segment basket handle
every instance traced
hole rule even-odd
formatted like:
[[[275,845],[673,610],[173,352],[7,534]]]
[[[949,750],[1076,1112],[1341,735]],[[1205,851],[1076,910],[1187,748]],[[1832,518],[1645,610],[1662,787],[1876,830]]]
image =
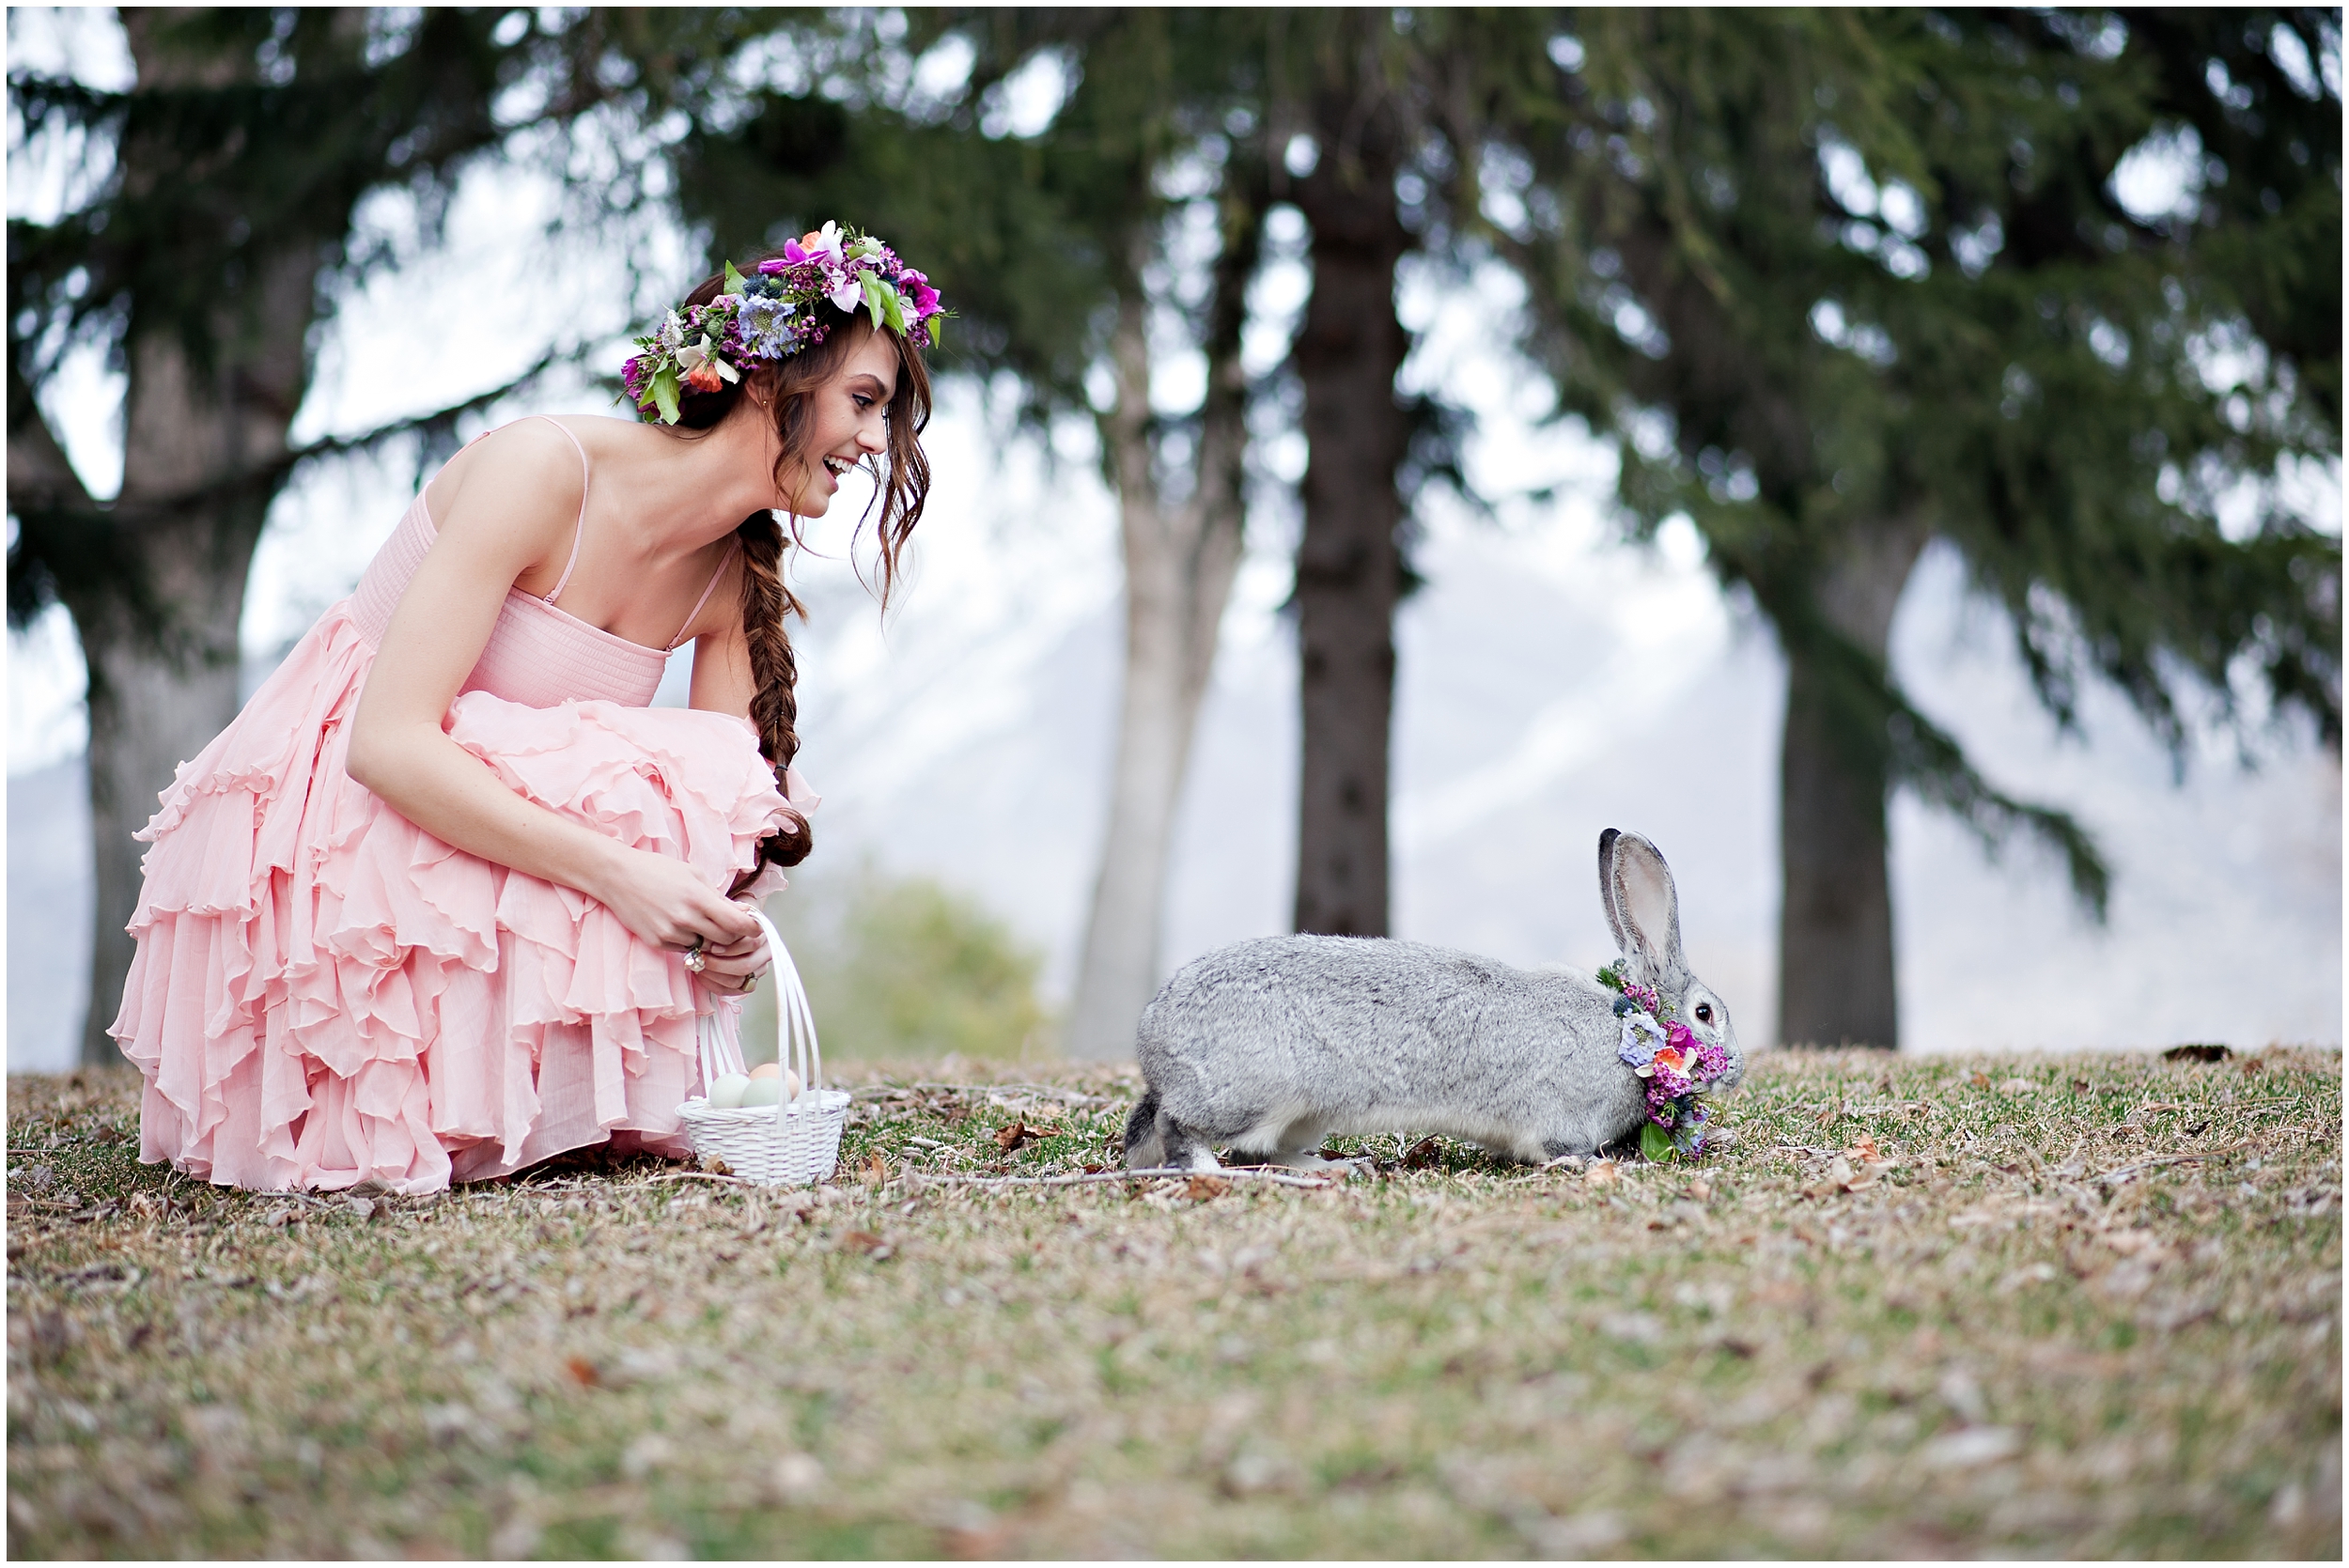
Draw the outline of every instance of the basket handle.
[[[786,946],[765,913],[754,908],[749,910],[756,922],[770,955],[776,986],[777,1064],[796,1073],[801,1087],[798,1095],[777,1100],[776,1118],[779,1129],[793,1107],[803,1102],[812,1110],[821,1074],[820,1051],[811,1008],[804,985]]]
[[[707,1096],[719,1076],[746,1072],[738,1033],[722,1027],[722,1011],[713,1004],[709,1011],[699,1013],[696,1019],[696,1036],[702,1095]]]

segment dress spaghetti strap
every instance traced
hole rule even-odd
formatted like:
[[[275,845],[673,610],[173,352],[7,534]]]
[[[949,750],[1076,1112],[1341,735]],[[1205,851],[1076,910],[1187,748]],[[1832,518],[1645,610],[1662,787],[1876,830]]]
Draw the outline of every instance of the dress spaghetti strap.
[[[554,425],[573,445],[581,458],[583,473],[583,491],[579,513],[575,525],[573,546],[565,568],[553,589],[543,598],[543,602],[550,606],[554,606],[575,568],[583,542],[591,474],[589,460],[583,445],[574,433],[551,415],[531,415],[523,417],[544,420]]]
[[[676,635],[662,651],[673,651],[682,641],[739,551],[739,543],[732,542],[703,592]]]

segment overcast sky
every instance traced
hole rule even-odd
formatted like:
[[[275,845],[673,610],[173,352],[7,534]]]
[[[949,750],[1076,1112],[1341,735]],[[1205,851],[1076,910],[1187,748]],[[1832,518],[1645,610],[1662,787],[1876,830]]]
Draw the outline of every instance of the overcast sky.
[[[1487,324],[1497,276],[1471,291],[1415,272],[1401,292],[1406,320],[1424,334],[1405,375],[1477,412],[1469,471],[1498,516],[1431,503],[1418,562],[1429,584],[1400,615],[1394,812],[1396,933],[1524,962],[1599,962],[1608,947],[1593,878],[1593,843],[1605,826],[1648,832],[1675,867],[1694,967],[1727,998],[1749,1045],[1767,1043],[1775,1009],[1777,733],[1783,669],[1765,626],[1714,585],[1694,530],[1672,525],[1654,548],[1623,544],[1605,504],[1614,459],[1576,427],[1543,427],[1540,377],[1501,349]],[[2021,848],[1993,865],[1963,829],[1901,800],[1892,810],[1892,861],[1904,1035],[1917,1049],[2159,1047],[2184,1040],[2341,1040],[2340,770],[2306,737],[2267,737],[2247,772],[2227,738],[2199,736],[2183,779],[2117,696],[2092,693],[2081,736],[2062,738],[2029,695],[1999,613],[1965,597],[1959,562],[1937,551],[1913,580],[1894,627],[1894,664],[1921,706],[1963,737],[1994,781],[2077,813],[2117,868],[2110,924],[2087,924],[2048,859]],[[820,897],[864,864],[939,877],[1003,913],[1047,954],[1047,989],[1066,997],[1098,847],[1121,644],[1113,516],[1083,427],[1009,441],[974,387],[948,383],[929,443],[937,473],[913,587],[884,624],[839,558],[800,563],[815,622],[801,633],[803,768],[827,798],[799,896]],[[552,341],[627,326],[617,266],[576,246],[551,253],[537,236],[552,196],[518,170],[488,166],[465,183],[443,249],[379,278],[328,324],[297,437],[355,428],[494,383]],[[1286,928],[1294,850],[1295,659],[1283,600],[1301,446],[1292,433],[1264,444],[1267,468],[1178,829],[1165,962],[1171,967],[1220,942]],[[70,980],[86,950],[86,815],[78,808],[79,669],[69,623],[58,611],[9,643],[9,1067],[63,1064],[81,1006]],[[413,468],[400,455],[309,473],[278,504],[256,562],[244,641],[265,661],[349,588],[412,494]],[[101,494],[119,474],[118,383],[83,364],[47,399],[78,465]],[[1301,266],[1278,258],[1255,293],[1251,358],[1276,360],[1306,286]],[[598,411],[598,398],[577,384],[551,386],[500,412]],[[80,70],[104,79],[103,28],[82,23]],[[2336,480],[2309,486],[2310,508],[2338,527]],[[685,245],[670,235],[649,253],[686,284]],[[11,15],[12,52],[54,48]],[[1160,395],[1182,400],[1190,367],[1174,364]],[[816,536],[837,557],[846,506]],[[12,179],[12,211],[39,197]]]

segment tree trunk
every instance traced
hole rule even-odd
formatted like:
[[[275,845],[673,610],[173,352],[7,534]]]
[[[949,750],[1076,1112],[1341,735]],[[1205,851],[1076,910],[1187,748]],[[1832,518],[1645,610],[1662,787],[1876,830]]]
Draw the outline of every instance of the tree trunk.
[[[1131,1055],[1136,1019],[1158,987],[1171,837],[1202,701],[1211,674],[1220,625],[1242,551],[1246,380],[1238,357],[1247,287],[1255,270],[1265,201],[1252,189],[1226,204],[1224,247],[1217,264],[1206,338],[1209,387],[1200,415],[1189,498],[1169,505],[1159,486],[1148,395],[1152,368],[1140,267],[1130,268],[1112,344],[1118,400],[1098,423],[1120,498],[1127,611],[1127,653],[1107,828],[1064,1049],[1081,1059],[1116,1059]]]
[[[91,981],[81,1058],[91,1064],[121,1060],[109,1035],[134,946],[124,928],[136,909],[143,846],[132,837],[152,815],[179,763],[194,757],[235,715],[238,706],[239,625],[253,551],[282,477],[274,470],[306,383],[306,346],[323,248],[300,244],[262,262],[233,305],[225,305],[211,324],[218,349],[210,366],[198,366],[168,323],[132,323],[123,483],[114,510],[145,575],[146,607],[103,585],[65,594],[84,648],[88,682],[90,799],[96,869]],[[163,14],[124,10],[125,26],[142,84],[220,81],[250,67],[160,52],[153,32]],[[126,183],[148,179],[136,138],[126,138],[119,153]],[[168,149],[156,148],[161,168],[176,167]]]
[[[1888,761],[1883,737],[1859,732],[1846,705],[1838,705],[1832,667],[1807,649],[1789,646],[1789,685],[1781,756],[1781,841],[1783,893],[1781,912],[1779,1038],[1786,1045],[1859,1046],[1895,1049],[1899,1040],[1893,938],[1887,860]],[[1885,658],[1893,612],[1926,536],[1915,525],[1902,524],[1861,538],[1821,577],[1818,604],[1826,619],[1872,656]]]
[[[1303,427],[1310,453],[1302,486],[1304,527],[1295,564],[1300,664],[1301,755],[1295,928],[1300,932],[1379,936],[1388,931],[1390,729],[1395,660],[1392,623],[1402,582],[1396,475],[1408,442],[1393,382],[1409,345],[1393,308],[1396,263],[1411,242],[1396,213],[1392,152],[1373,145],[1346,148],[1333,131],[1315,171],[1299,184],[1298,202],[1311,225],[1312,292],[1292,357],[1304,387]]]

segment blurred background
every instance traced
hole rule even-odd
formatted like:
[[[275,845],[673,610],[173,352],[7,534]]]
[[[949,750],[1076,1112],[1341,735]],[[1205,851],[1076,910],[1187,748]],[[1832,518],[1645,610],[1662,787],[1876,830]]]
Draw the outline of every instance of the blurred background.
[[[1211,946],[1292,928],[1395,935],[1540,965],[1610,956],[1592,872],[1602,828],[1640,830],[1672,862],[1691,962],[1730,1002],[1743,1038],[1957,1050],[2341,1040],[2339,12],[1748,13],[1069,12],[142,11],[10,10],[8,1070],[55,1070],[106,1048],[136,859],[153,795],[363,568],[429,468],[474,432],[527,412],[609,409],[628,339],[707,272],[832,216],[879,233],[941,287],[950,309],[913,582],[882,613],[864,584],[852,488],[800,553],[802,770],[823,795],[815,854],[773,907],[806,970],[829,1051],[854,1056],[1119,1054],[1156,984]]]

